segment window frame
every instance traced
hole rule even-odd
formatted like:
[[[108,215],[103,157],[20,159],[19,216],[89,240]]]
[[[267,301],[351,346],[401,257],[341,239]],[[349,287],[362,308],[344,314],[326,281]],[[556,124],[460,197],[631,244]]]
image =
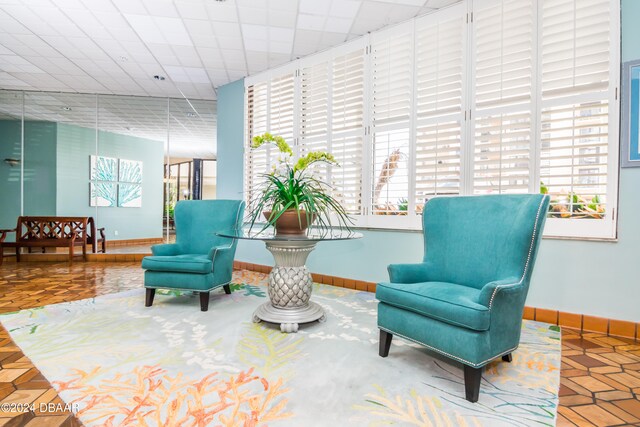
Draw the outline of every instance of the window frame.
[[[420,230],[422,226],[422,213],[416,213],[417,197],[415,176],[417,165],[417,137],[420,127],[439,122],[441,117],[417,118],[417,83],[418,79],[416,53],[418,43],[417,28],[447,17],[466,16],[468,23],[462,30],[466,44],[462,45],[462,113],[460,119],[460,172],[459,195],[474,195],[474,152],[476,145],[475,129],[478,125],[475,103],[476,99],[474,86],[476,53],[473,43],[475,24],[473,20],[474,0],[464,0],[451,6],[372,33],[319,53],[296,60],[282,66],[245,78],[245,107],[244,176],[247,176],[250,136],[248,132],[248,88],[254,84],[267,83],[289,73],[294,73],[294,120],[292,124],[293,140],[288,140],[297,156],[303,141],[301,132],[302,70],[326,62],[328,71],[328,79],[332,79],[333,60],[359,49],[364,49],[362,126],[344,134],[361,136],[362,140],[360,212],[353,217],[357,228],[408,230]],[[380,131],[406,128],[409,134],[407,171],[408,181],[407,213],[400,215],[377,215],[372,212],[372,196],[375,183],[374,162],[373,79],[373,63],[372,46],[374,41],[408,32],[412,35],[411,88],[408,125],[402,124],[382,125]],[[620,81],[620,6],[618,0],[608,0],[610,13],[609,26],[610,41],[609,76],[607,93],[608,119],[606,214],[603,219],[547,218],[544,237],[589,240],[615,240],[617,231],[617,213],[618,209],[620,109],[619,91]],[[542,108],[554,104],[587,102],[590,94],[542,101],[542,1],[532,0],[532,48],[530,116],[529,193],[536,193],[539,187],[541,171]],[[330,81],[327,97],[327,146],[331,147],[333,134],[331,105],[334,99]],[[503,105],[482,110],[483,117],[494,111],[508,111]],[[457,113],[444,115],[454,124]],[[313,134],[308,140],[317,141],[322,135]],[[502,2],[487,0],[482,5]],[[267,97],[267,112],[271,108]]]

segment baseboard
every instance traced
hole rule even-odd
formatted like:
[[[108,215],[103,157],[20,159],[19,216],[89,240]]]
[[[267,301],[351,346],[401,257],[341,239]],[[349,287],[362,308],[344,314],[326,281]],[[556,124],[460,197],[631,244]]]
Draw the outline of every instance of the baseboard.
[[[524,307],[523,319],[539,321],[577,330],[581,332],[593,332],[604,333],[608,335],[629,338],[636,340],[640,339],[640,323],[604,318],[582,314],[569,313],[552,310],[530,307]],[[314,282],[375,293],[376,283],[319,274],[311,272]],[[271,271],[271,266],[234,261],[234,268],[267,273]]]
[[[127,246],[131,246],[135,245],[136,246],[158,244],[163,243],[165,240],[161,237],[157,238],[132,239],[114,240],[107,240],[106,243],[107,248],[114,247]]]
[[[117,254],[87,253],[87,262],[139,262],[146,256],[151,254]],[[21,254],[21,262],[69,262],[68,253],[53,253],[33,254]],[[82,255],[75,252],[72,263],[80,263],[84,262]],[[5,257],[2,263],[16,263],[16,257],[14,256]]]

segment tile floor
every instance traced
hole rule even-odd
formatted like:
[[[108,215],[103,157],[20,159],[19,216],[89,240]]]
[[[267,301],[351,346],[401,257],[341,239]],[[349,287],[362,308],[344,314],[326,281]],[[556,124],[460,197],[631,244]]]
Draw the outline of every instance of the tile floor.
[[[563,329],[563,336],[560,402],[558,413],[558,426],[607,426],[640,425],[640,343],[629,339],[610,337],[597,333],[579,333],[570,329]],[[65,263],[8,263],[0,267],[0,314],[50,304],[87,298],[141,287],[143,274],[137,263],[76,263],[71,266]],[[69,412],[59,412],[47,413],[40,410],[42,404],[62,402],[48,382],[10,339],[7,331],[0,327],[0,409],[3,403],[33,403],[36,411],[20,412],[0,412],[0,426],[80,426],[80,422]]]

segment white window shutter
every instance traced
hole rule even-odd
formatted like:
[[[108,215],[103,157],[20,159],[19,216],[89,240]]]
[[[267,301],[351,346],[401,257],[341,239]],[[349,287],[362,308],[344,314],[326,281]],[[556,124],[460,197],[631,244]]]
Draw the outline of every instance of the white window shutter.
[[[268,100],[268,83],[264,82],[255,84],[246,88],[246,108],[247,112],[246,125],[246,131],[244,172],[245,200],[250,201],[255,199],[255,192],[258,184],[262,182],[261,174],[268,172],[269,162],[268,149],[251,150],[251,142],[253,137],[262,134],[268,130],[269,109]]]
[[[415,89],[416,93],[415,108],[416,119],[415,170],[415,191],[414,198],[416,211],[420,213],[426,200],[435,195],[455,195],[461,192],[461,156],[464,115],[463,93],[464,89],[465,56],[467,45],[466,7],[460,4],[440,13],[428,15],[417,20],[415,30]]]
[[[498,193],[528,193],[530,186],[533,125],[533,103],[535,7],[533,0],[509,0],[505,1],[484,1],[475,3],[473,29],[473,69],[474,79],[471,121],[473,128],[472,136],[474,140],[472,155],[473,171],[473,192],[477,194]]]
[[[413,27],[401,26],[373,35],[371,47],[372,97],[371,101],[373,162],[371,210],[374,215],[390,215],[407,214],[409,194],[409,167],[411,130],[410,129],[413,99],[413,60],[414,56],[413,45]]]
[[[331,64],[331,136],[329,149],[341,166],[330,168],[330,181],[334,189],[334,196],[343,206],[347,212],[353,215],[359,215],[362,211],[363,140],[364,118],[364,67],[365,61],[364,48],[360,47],[352,51],[334,57]]]
[[[609,103],[611,89],[609,72],[612,52],[614,48],[610,35],[611,7],[612,2],[599,0],[546,0],[542,8],[543,20],[541,40],[541,76],[542,96],[540,148],[541,164],[540,178],[552,198],[552,218],[577,219],[605,219],[610,213],[607,204],[610,197],[608,193],[610,173],[616,174],[610,166],[609,150],[611,139],[609,123],[611,119]]]

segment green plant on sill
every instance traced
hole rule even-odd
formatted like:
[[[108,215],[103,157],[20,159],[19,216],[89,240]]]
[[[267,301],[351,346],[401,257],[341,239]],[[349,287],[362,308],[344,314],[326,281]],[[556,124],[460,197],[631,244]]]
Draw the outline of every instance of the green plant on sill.
[[[578,219],[582,218],[591,219],[602,219],[605,215],[605,208],[601,203],[599,195],[594,195],[590,200],[573,192],[570,192],[565,195],[557,195],[551,197],[551,202],[549,206],[549,210],[548,217],[555,218],[571,218]],[[548,188],[541,180],[540,185],[540,194],[549,194]],[[567,208],[571,206],[571,211]]]
[[[258,221],[263,211],[272,211],[262,231],[275,223],[286,210],[294,209],[298,215],[298,222],[301,223],[301,211],[305,211],[306,219],[309,225],[315,218],[315,225],[322,230],[326,230],[333,226],[349,229],[353,222],[341,204],[330,194],[331,186],[313,175],[308,168],[317,163],[340,166],[332,154],[325,152],[311,152],[300,158],[292,165],[292,158],[293,152],[282,136],[275,136],[269,133],[253,137],[251,149],[257,149],[266,143],[273,143],[278,149],[280,153],[278,164],[273,166],[271,173],[260,175],[266,180],[254,188],[256,194],[249,202],[249,215],[251,228]],[[332,223],[331,214],[335,214],[337,224]]]

